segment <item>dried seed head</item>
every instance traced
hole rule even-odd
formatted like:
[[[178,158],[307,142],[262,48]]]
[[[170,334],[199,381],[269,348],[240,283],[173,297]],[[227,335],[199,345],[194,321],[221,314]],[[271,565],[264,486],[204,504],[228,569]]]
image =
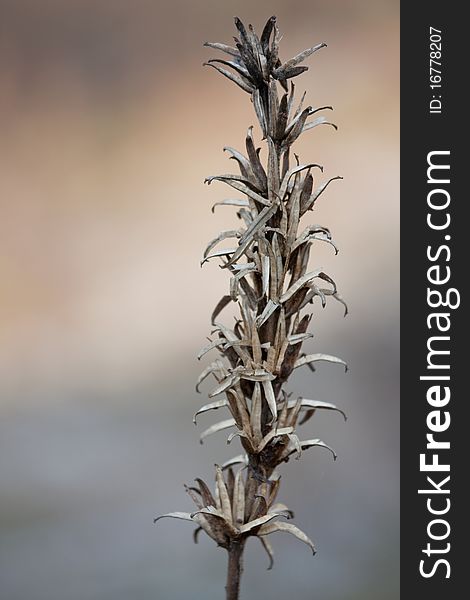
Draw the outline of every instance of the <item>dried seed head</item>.
[[[162,518],[175,518],[194,522],[198,526],[194,532],[194,539],[197,544],[199,530],[203,530],[220,546],[228,548],[233,541],[241,542],[250,537],[263,537],[274,531],[286,531],[292,533],[304,541],[308,540],[307,536],[294,527],[290,528],[268,528],[267,524],[277,524],[279,519],[293,519],[293,512],[285,505],[281,503],[274,503],[278,487],[278,479],[268,479],[261,483],[252,477],[247,469],[239,469],[235,475],[229,468],[225,479],[221,467],[216,465],[215,495],[211,493],[208,486],[201,479],[197,479],[198,488],[185,486],[188,493],[198,509],[192,513],[184,512],[172,512],[157,517],[154,522]],[[249,512],[245,511],[247,506],[251,507]]]
[[[272,565],[272,550],[265,536],[277,531],[289,532],[314,550],[311,540],[295,526],[278,520],[294,516],[286,506],[275,502],[279,486],[278,465],[312,447],[322,447],[335,452],[318,438],[301,441],[297,433],[298,426],[306,422],[319,410],[342,411],[331,403],[303,398],[291,399],[285,387],[292,372],[303,365],[313,369],[315,364],[326,361],[346,366],[344,361],[328,354],[303,352],[303,343],[313,335],[307,331],[312,316],[304,311],[318,298],[324,307],[329,295],[347,307],[337,290],[335,282],[320,268],[309,268],[310,249],[317,242],[327,242],[338,252],[328,228],[317,224],[300,228],[302,217],[315,207],[317,201],[335,177],[317,185],[316,173],[324,168],[315,162],[302,164],[295,153],[295,165],[290,163],[291,147],[304,132],[323,124],[333,125],[322,116],[310,120],[312,115],[332,107],[303,107],[305,93],[294,110],[295,87],[286,83],[308,69],[300,63],[326,45],[317,44],[283,63],[279,57],[280,34],[274,17],[270,17],[259,38],[251,25],[247,27],[236,17],[235,24],[238,32],[234,46],[206,42],[206,46],[227,54],[226,58],[211,59],[206,63],[250,95],[267,151],[267,159],[262,161],[252,125],[248,129],[245,142],[246,154],[228,146],[224,148],[240,172],[207,177],[206,183],[222,182],[241,196],[223,200],[213,205],[235,206],[243,227],[224,231],[213,238],[206,247],[201,264],[221,259],[221,267],[230,273],[229,290],[216,305],[211,318],[214,328],[210,342],[200,352],[198,358],[212,351],[219,352],[219,358],[202,371],[196,389],[211,375],[216,384],[208,396],[214,400],[202,406],[193,417],[219,409],[228,413],[226,418],[202,431],[201,442],[209,435],[231,429],[228,442],[238,437],[245,453],[216,468],[215,494],[198,478],[198,488],[187,488],[198,510],[193,513],[169,513],[165,516],[196,522],[195,541],[201,528],[219,545],[228,549],[251,536],[259,537]],[[223,310],[233,302],[238,304],[240,315],[231,328],[219,320]],[[220,249],[219,244],[229,239],[230,247]],[[242,465],[235,475],[231,472],[234,465]]]

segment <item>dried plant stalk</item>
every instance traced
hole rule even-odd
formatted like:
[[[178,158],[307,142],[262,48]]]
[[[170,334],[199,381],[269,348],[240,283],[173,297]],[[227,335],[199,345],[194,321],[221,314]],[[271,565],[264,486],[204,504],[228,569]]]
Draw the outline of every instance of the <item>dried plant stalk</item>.
[[[319,410],[342,411],[331,403],[300,397],[293,400],[284,387],[294,369],[307,365],[313,370],[315,363],[324,361],[346,365],[340,358],[321,353],[304,354],[302,344],[312,335],[307,331],[311,318],[307,308],[318,298],[324,307],[329,296],[347,306],[337,291],[335,282],[320,268],[308,269],[310,250],[314,242],[327,242],[338,252],[328,228],[318,225],[300,226],[302,216],[311,210],[332,179],[317,185],[314,174],[324,169],[316,163],[301,164],[297,155],[292,165],[290,148],[303,132],[322,124],[334,125],[321,116],[312,116],[331,107],[303,107],[304,95],[296,107],[294,100],[295,85],[289,81],[309,68],[299,64],[326,45],[319,44],[282,63],[279,57],[280,36],[275,17],[270,17],[259,38],[250,24],[247,29],[237,17],[235,23],[238,33],[234,46],[209,42],[204,45],[225,53],[226,57],[205,62],[249,94],[267,149],[267,160],[264,166],[250,126],[246,136],[246,155],[230,147],[223,148],[237,164],[240,173],[208,177],[205,182],[221,181],[240,193],[241,197],[216,203],[235,206],[242,225],[241,229],[224,231],[207,245],[202,263],[218,258],[230,275],[229,293],[220,300],[212,314],[213,340],[201,351],[199,358],[213,350],[221,356],[202,372],[196,388],[210,375],[217,383],[208,396],[213,400],[199,409],[195,415],[222,408],[227,410],[231,417],[207,428],[201,435],[201,441],[213,433],[232,428],[227,443],[239,436],[243,453],[221,466],[216,465],[215,493],[199,478],[196,486],[186,488],[198,509],[191,513],[174,512],[162,516],[188,520],[196,523],[195,542],[201,529],[228,552],[227,600],[238,599],[244,546],[248,537],[257,537],[268,555],[270,569],[273,562],[273,553],[267,537],[274,532],[289,532],[316,552],[312,541],[296,526],[287,522],[294,515],[285,505],[276,501],[280,482],[277,467],[308,448],[322,447],[335,452],[319,439],[300,440],[296,430]],[[240,314],[232,328],[219,321],[220,312],[232,302],[238,304]],[[224,240],[233,240],[229,248],[217,249]]]

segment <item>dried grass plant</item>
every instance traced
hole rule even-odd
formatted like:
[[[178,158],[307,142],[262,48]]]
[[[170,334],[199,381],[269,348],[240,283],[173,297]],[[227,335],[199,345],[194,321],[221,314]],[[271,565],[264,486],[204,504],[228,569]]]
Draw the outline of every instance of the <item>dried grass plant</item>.
[[[315,187],[314,171],[324,171],[317,163],[300,164],[296,154],[292,165],[291,148],[301,134],[322,124],[336,126],[317,114],[332,107],[303,107],[305,92],[298,105],[294,106],[295,87],[291,80],[309,68],[299,64],[325,46],[323,42],[282,63],[278,55],[280,36],[275,17],[270,17],[259,38],[250,24],[247,29],[237,17],[235,23],[238,33],[234,46],[208,42],[204,45],[222,52],[228,57],[210,60],[206,63],[247,93],[253,105],[267,151],[267,160],[264,166],[254,138],[253,127],[249,127],[246,137],[246,155],[230,147],[223,148],[237,164],[240,173],[208,177],[205,182],[221,181],[240,193],[242,198],[224,200],[216,204],[235,206],[243,227],[222,232],[206,246],[202,263],[218,258],[230,276],[230,291],[218,303],[212,315],[213,339],[200,353],[198,359],[214,349],[220,356],[201,373],[196,388],[210,375],[216,380],[216,387],[208,394],[212,401],[199,409],[194,417],[212,410],[224,408],[231,416],[202,432],[201,440],[216,432],[233,428],[226,442],[239,438],[244,453],[220,466],[216,465],[214,494],[199,477],[196,486],[185,488],[197,507],[194,512],[173,512],[161,516],[187,520],[195,523],[194,541],[202,530],[228,553],[226,600],[236,600],[239,596],[243,551],[248,537],[258,538],[268,555],[270,569],[273,562],[273,551],[267,538],[274,532],[289,532],[316,552],[313,543],[305,533],[289,522],[294,515],[277,497],[280,485],[279,466],[312,447],[330,448],[318,438],[300,441],[297,426],[304,424],[319,410],[341,411],[331,403],[302,397],[292,398],[285,386],[294,370],[304,366],[314,369],[316,363],[326,361],[346,366],[342,359],[322,353],[304,354],[302,344],[313,335],[307,331],[312,315],[307,311],[315,300],[325,306],[328,296],[343,303],[333,280],[320,268],[309,269],[309,256],[313,243],[328,243],[338,252],[327,227],[315,224],[301,228],[301,218],[312,209],[333,178]],[[220,312],[231,303],[238,303],[239,315],[232,328],[219,320]],[[236,241],[229,248],[217,249],[219,244],[229,239]]]

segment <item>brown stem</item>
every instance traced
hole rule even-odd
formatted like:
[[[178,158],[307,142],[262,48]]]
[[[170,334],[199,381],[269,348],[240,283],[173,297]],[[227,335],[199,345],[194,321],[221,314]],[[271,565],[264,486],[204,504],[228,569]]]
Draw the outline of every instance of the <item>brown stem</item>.
[[[241,575],[243,570],[242,559],[244,548],[244,543],[239,541],[232,541],[228,549],[228,566],[227,573],[226,596],[226,600],[238,600],[239,598],[240,583]]]

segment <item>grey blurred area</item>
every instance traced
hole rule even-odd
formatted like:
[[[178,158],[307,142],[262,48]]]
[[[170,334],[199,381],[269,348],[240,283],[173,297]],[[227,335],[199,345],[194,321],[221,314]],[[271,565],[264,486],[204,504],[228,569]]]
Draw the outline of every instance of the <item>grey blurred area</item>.
[[[336,280],[351,309],[345,320],[339,304],[313,307],[313,337],[307,349],[339,355],[349,363],[349,373],[334,365],[320,365],[315,373],[300,371],[291,384],[292,393],[336,403],[348,413],[347,423],[337,413],[320,414],[304,426],[304,437],[319,437],[338,451],[336,463],[325,449],[312,449],[283,467],[280,497],[296,512],[295,522],[314,540],[318,551],[314,558],[297,540],[277,533],[272,539],[276,557],[272,572],[257,539],[248,544],[241,594],[245,600],[294,596],[299,600],[395,600],[399,594],[399,284],[398,133],[399,111],[399,6],[396,0],[248,2],[125,0],[2,0],[0,24],[1,199],[0,308],[0,597],[4,600],[174,600],[223,598],[225,553],[204,537],[194,546],[190,523],[166,520],[153,525],[153,516],[172,510],[192,510],[182,485],[199,476],[211,481],[214,465],[239,452],[235,441],[228,447],[222,433],[200,446],[197,435],[219,416],[203,415],[195,428],[191,415],[205,400],[208,386],[196,395],[194,381],[209,359],[195,360],[210,331],[209,314],[229,283],[215,263],[198,267],[204,243],[237,221],[225,206],[212,214],[209,207],[226,193],[220,185],[203,186],[204,176],[230,171],[222,146],[242,147],[246,128],[255,122],[247,96],[201,64],[210,56],[202,41],[231,41],[234,13],[259,28],[274,13],[284,34],[282,58],[324,40],[329,47],[309,60],[310,70],[296,81],[313,106],[333,104],[338,130],[315,128],[297,145],[300,157],[325,165],[325,176],[344,175],[344,182],[331,186],[309,220],[329,226],[340,249],[338,256],[323,247],[312,253],[312,265],[321,266]]]

